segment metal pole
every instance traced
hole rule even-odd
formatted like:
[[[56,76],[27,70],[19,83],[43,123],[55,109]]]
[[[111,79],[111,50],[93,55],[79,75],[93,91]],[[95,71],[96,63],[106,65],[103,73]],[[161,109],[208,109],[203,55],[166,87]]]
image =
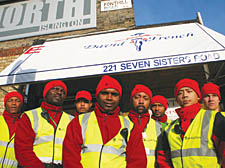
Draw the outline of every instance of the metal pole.
[[[209,69],[208,64],[203,64],[203,68],[205,73],[206,80],[208,81],[209,77],[210,77],[210,73]],[[200,12],[197,12],[197,19],[201,25],[204,25]]]

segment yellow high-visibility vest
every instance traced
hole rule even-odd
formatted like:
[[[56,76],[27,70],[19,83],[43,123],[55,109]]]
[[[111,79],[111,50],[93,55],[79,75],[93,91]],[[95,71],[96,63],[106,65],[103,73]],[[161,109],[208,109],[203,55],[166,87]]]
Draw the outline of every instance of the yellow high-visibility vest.
[[[42,110],[43,109],[40,107],[31,111],[27,111],[26,114],[29,118],[33,129],[35,133],[35,140],[33,146],[33,150],[37,157],[44,163],[54,163],[58,164],[58,163],[62,164],[62,146],[63,142],[66,132],[67,126],[69,123],[73,118],[74,117],[70,115],[64,112],[63,112],[59,122],[56,131],[54,128],[48,121],[41,116]]]
[[[129,140],[130,132],[133,127],[133,123],[130,121],[128,117],[125,117],[119,116],[120,121],[121,125],[121,128],[116,136],[111,139],[110,141],[105,144],[103,144],[100,128],[99,128],[95,112],[91,112],[91,113],[84,114],[79,116],[79,119],[82,131],[83,144],[82,148],[81,157],[81,164],[86,168],[99,168],[97,167],[106,168],[125,168],[126,166],[126,149],[127,143]]]
[[[155,166],[155,156],[156,148],[158,140],[158,136],[160,135],[162,130],[161,129],[161,124],[160,122],[155,120],[151,118],[150,118],[148,123],[143,133],[142,134],[143,141],[145,148],[146,155],[147,157],[147,167],[150,168],[154,168]]]
[[[165,123],[161,122],[160,121],[161,125],[161,131],[164,131],[168,129],[168,127],[172,121],[169,119],[167,119],[167,121]]]
[[[0,116],[0,167],[9,168],[16,168],[18,164],[18,163],[15,157],[14,146],[14,134],[10,139],[10,135],[8,126],[3,116]]]
[[[215,116],[217,112],[208,110],[201,109],[196,116],[190,125],[185,134],[183,140],[181,139],[180,134],[176,133],[175,125],[179,125],[179,119],[175,120],[169,127],[167,131],[166,130],[171,151],[171,157],[174,168],[180,168],[184,167],[185,168],[195,167],[208,168],[212,167],[215,168],[220,167],[219,163],[212,140],[211,141],[213,127]]]

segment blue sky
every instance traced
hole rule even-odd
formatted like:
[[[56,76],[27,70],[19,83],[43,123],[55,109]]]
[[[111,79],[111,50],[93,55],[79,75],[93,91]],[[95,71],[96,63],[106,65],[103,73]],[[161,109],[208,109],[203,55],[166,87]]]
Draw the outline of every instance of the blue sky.
[[[224,35],[225,35],[225,0],[133,0],[134,4],[135,20],[137,26],[143,25],[147,25],[172,22],[196,19],[197,17],[197,12],[200,12],[203,20],[204,25]]]

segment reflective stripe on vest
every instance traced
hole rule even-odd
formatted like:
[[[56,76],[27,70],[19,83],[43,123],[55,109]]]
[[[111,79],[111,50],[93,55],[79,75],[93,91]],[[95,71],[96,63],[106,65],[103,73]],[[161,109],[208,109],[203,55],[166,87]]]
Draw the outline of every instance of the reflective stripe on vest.
[[[148,124],[147,122],[146,128],[142,134],[143,138],[143,141],[147,158],[147,168],[155,167],[155,159],[156,150],[158,139],[158,137],[161,133],[161,124],[160,122],[155,120],[151,118],[150,117]]]
[[[46,121],[41,115],[42,109],[38,108],[31,111],[26,112],[26,113],[29,118],[31,122],[32,127],[35,133],[35,138],[33,146],[33,150],[37,157],[43,162],[48,163],[53,163],[51,162],[58,163],[62,163],[62,145],[65,135],[67,126],[69,123],[73,118],[73,117],[63,112],[62,114],[56,130],[55,130],[53,126]]]
[[[119,149],[120,150],[113,148],[115,147],[110,146],[106,146],[104,147],[102,152],[104,153],[113,154],[121,156],[125,157],[123,156],[125,156],[125,152],[123,148]],[[96,144],[87,144],[89,145],[85,145],[84,150],[83,148],[82,153],[93,152],[100,152],[102,148],[102,145]]]
[[[14,148],[14,143],[10,143],[8,144],[8,142],[5,142],[5,141],[0,141],[0,146],[8,147],[8,148]],[[7,146],[8,145],[8,146]]]
[[[211,165],[214,165],[214,167],[217,167],[217,157],[216,153],[214,149],[213,143],[210,136],[211,136],[214,121],[216,112],[212,111],[208,111],[201,109],[198,113],[195,118],[190,125],[185,134],[183,140],[181,139],[180,134],[176,134],[174,130],[175,125],[179,123],[179,120],[177,120],[170,125],[167,131],[169,143],[171,148],[171,156],[174,167],[189,166],[192,164],[199,164],[199,166],[207,167]]]
[[[133,127],[133,123],[132,123],[125,117],[119,116],[120,121],[121,125],[121,128],[117,135],[110,140],[110,141],[105,144],[103,144],[101,134],[100,128],[99,128],[95,112],[90,112],[92,113],[83,114],[79,116],[79,119],[81,127],[83,141],[84,145],[82,146],[81,157],[81,162],[84,168],[85,167],[91,167],[89,168],[102,166],[103,167],[112,168],[116,167],[118,168],[122,167],[126,167],[126,163],[125,156],[126,156],[125,149],[127,145],[126,140],[122,137],[121,132],[122,130],[126,128],[128,129],[128,133],[127,140],[128,142],[130,132]]]
[[[124,147],[125,149],[126,145],[126,142],[124,138],[123,137],[123,141],[122,144],[120,148],[120,150],[114,149],[116,148],[110,147],[109,146],[107,147],[103,147],[108,149],[103,149],[103,152],[108,153],[119,155],[121,156],[121,153],[125,153]],[[86,133],[88,122],[89,116],[90,118],[91,113],[86,113],[88,114],[85,114],[81,122],[82,133],[83,141],[84,143],[86,139]],[[99,152],[101,150],[102,146],[103,145],[96,144],[92,145],[94,144],[90,144],[85,146],[88,146],[93,149],[90,149],[82,151],[82,153],[85,153],[90,151],[93,152]],[[123,118],[123,123],[125,128],[129,128],[127,129],[130,130],[130,123],[127,119]]]
[[[37,157],[44,163],[48,163],[52,162],[52,157]],[[54,164],[62,164],[62,161],[60,160],[54,160]]]
[[[155,133],[157,134],[151,136],[148,138],[151,138],[151,140],[156,140],[155,145],[157,144],[157,139],[156,141],[157,137],[161,134],[161,126],[160,122],[156,121],[155,120],[150,118],[148,123],[147,126],[147,127],[144,132],[152,132],[153,130],[154,129],[155,129]],[[151,144],[151,146],[146,146],[145,144],[145,149],[147,157],[148,156],[155,156],[155,149],[156,145],[154,148]],[[154,123],[154,126],[150,124],[151,122]],[[153,136],[155,137],[153,138],[152,136]]]
[[[18,162],[16,161],[15,163],[15,160],[6,159],[5,157],[4,162],[4,164],[3,161],[4,160],[0,159],[0,164],[1,168],[17,168]],[[3,163],[3,165],[1,164]]]
[[[10,168],[14,167],[16,168],[18,163],[15,157],[14,146],[14,135],[13,135],[10,140],[10,135],[8,126],[3,116],[0,116],[0,167],[8,168],[9,166]]]
[[[52,141],[54,138],[55,137],[51,135],[49,136],[45,136],[39,137],[36,141],[35,139],[34,145],[37,145],[43,143]],[[62,144],[64,139],[62,138],[55,138],[55,144]]]

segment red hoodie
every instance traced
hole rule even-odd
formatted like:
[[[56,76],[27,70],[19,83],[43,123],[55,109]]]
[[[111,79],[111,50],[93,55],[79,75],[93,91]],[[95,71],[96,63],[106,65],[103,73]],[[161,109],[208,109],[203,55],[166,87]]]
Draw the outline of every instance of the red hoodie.
[[[141,164],[139,165],[138,166],[138,167],[143,168],[145,168],[147,165],[147,160],[144,144],[142,138],[143,140],[142,136],[142,132],[144,132],[144,128],[145,130],[147,124],[148,124],[150,118],[150,114],[149,113],[145,113],[139,114],[132,110],[130,110],[129,115],[128,115],[130,119],[131,119],[134,124],[134,128],[131,134],[131,135],[138,134],[133,132],[139,132],[141,136],[140,143],[139,147],[134,150],[136,151],[134,152],[139,153],[139,158],[137,159],[141,159],[143,160]]]
[[[150,114],[149,113],[139,114],[135,112],[132,110],[130,110],[129,116],[135,125],[135,129],[139,130],[142,133],[146,127],[147,123],[148,123],[150,118]],[[157,146],[157,149],[155,150],[159,151],[156,153],[160,154],[157,156],[160,157],[162,155],[161,159],[159,159],[159,163],[156,161],[157,163],[155,164],[159,164],[163,165],[166,168],[167,168],[171,167],[169,162],[166,160],[168,160],[167,156],[161,148],[159,150]],[[147,159],[145,149],[142,138],[141,136],[141,145],[139,145],[138,151],[134,151],[140,153],[140,157],[144,158],[144,160],[140,167],[141,168],[146,168],[147,166]]]
[[[66,168],[80,168],[82,167],[81,160],[81,146],[83,142],[80,123],[79,122],[78,117],[75,117],[68,126],[66,136],[64,140],[63,147],[63,166]],[[103,143],[104,144],[111,140],[113,137],[117,135],[121,127],[121,125],[118,114],[119,114],[120,108],[118,107],[113,111],[110,113],[104,113],[103,109],[96,103],[95,108],[95,112],[100,130],[101,132]],[[127,148],[128,151],[132,151],[139,141],[135,142],[129,139],[128,145]],[[129,161],[129,154],[127,154],[127,158],[129,163],[127,163],[127,167],[134,167],[131,159]],[[135,159],[135,154],[131,157]],[[133,136],[136,137],[132,139],[134,139],[138,137],[139,136]]]
[[[20,118],[20,113],[12,114],[8,112],[5,110],[4,111],[3,116],[8,126],[9,130],[10,138],[12,137],[15,132],[16,128],[17,125]]]
[[[35,133],[31,125],[31,123],[27,115],[25,114],[23,115],[22,115],[21,119],[17,127],[15,137],[15,154],[20,166],[22,166],[28,168],[44,168],[44,166],[33,151],[33,145],[35,138]],[[60,106],[54,106],[49,104],[45,102],[42,102],[41,107],[46,110],[48,111],[49,115],[53,118],[57,125],[59,123],[62,112],[62,107]],[[50,119],[51,126],[52,125],[56,130],[56,127]]]

